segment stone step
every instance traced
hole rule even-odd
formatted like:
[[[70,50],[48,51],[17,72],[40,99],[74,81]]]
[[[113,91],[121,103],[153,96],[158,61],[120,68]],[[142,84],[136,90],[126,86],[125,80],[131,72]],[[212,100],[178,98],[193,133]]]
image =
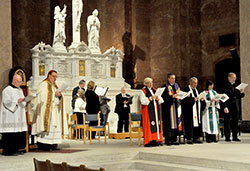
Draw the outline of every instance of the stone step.
[[[181,165],[192,166],[196,166],[204,168],[216,169],[227,170],[250,170],[250,164],[246,163],[230,161],[217,160],[201,158],[187,157],[183,156],[179,156],[164,154],[159,154],[147,152],[139,152],[139,160],[142,161],[147,161],[147,163],[155,162],[160,163],[158,162],[167,163]]]
[[[220,169],[206,168],[197,166],[187,165],[178,164],[170,163],[164,162],[166,163],[161,162],[151,161],[141,160],[139,160],[134,162],[135,168],[136,170],[151,171],[170,171],[205,171],[224,171]]]

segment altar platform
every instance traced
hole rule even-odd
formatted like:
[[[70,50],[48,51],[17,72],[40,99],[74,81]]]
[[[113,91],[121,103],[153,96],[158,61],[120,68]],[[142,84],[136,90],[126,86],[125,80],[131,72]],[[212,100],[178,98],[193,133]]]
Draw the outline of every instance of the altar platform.
[[[39,160],[44,160],[48,159],[56,163],[60,163],[64,161],[72,165],[77,165],[84,164],[90,168],[98,168],[102,167],[108,170],[162,170],[169,170],[173,171],[188,170],[232,170],[250,170],[250,134],[243,134],[240,138],[242,142],[234,142],[228,143],[221,139],[218,143],[209,143],[189,145],[169,146],[152,147],[148,148],[142,146],[138,147],[137,139],[133,139],[133,145],[129,147],[129,139],[109,139],[106,145],[103,139],[99,145],[97,140],[94,140],[92,145],[90,145],[88,140],[85,146],[81,140],[76,141],[74,140],[63,140],[63,144],[60,145],[61,151],[59,152],[30,152],[23,155],[10,157],[0,155],[0,171],[12,171],[16,170],[23,171],[34,171],[33,157]]]

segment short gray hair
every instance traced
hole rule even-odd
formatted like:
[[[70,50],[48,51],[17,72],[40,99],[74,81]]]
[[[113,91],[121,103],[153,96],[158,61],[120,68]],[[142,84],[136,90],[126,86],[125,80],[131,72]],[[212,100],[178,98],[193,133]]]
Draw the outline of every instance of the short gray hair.
[[[199,81],[198,80],[196,77],[192,77],[189,79],[189,83],[191,83],[195,81],[195,80]]]
[[[149,77],[146,77],[144,80],[144,85],[146,85],[151,82],[153,81],[153,79]]]
[[[228,75],[228,77],[230,77],[234,75],[237,75],[233,72],[229,72]]]
[[[85,80],[81,80],[80,79],[79,84],[81,84],[85,83]]]

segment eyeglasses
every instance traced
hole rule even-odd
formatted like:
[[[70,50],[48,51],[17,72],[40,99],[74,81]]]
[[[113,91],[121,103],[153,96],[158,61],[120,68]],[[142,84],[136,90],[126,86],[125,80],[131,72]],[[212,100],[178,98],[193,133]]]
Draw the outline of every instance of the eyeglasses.
[[[57,78],[57,75],[50,75],[54,78]]]

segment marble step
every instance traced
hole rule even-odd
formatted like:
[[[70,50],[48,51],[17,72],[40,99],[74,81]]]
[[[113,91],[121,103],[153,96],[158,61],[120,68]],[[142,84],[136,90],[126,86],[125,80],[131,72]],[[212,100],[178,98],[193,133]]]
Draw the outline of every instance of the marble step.
[[[156,162],[168,163],[173,164],[191,166],[196,166],[204,168],[216,169],[227,170],[250,170],[250,164],[246,163],[230,161],[217,160],[200,158],[188,157],[183,156],[179,156],[164,154],[160,154],[145,152],[139,152],[139,160],[142,161],[147,161],[147,163]]]
[[[149,161],[143,160],[139,160],[134,162],[135,168],[136,170],[151,171],[186,171],[225,171],[220,169],[207,168],[198,166],[186,165],[171,163],[163,162]]]

